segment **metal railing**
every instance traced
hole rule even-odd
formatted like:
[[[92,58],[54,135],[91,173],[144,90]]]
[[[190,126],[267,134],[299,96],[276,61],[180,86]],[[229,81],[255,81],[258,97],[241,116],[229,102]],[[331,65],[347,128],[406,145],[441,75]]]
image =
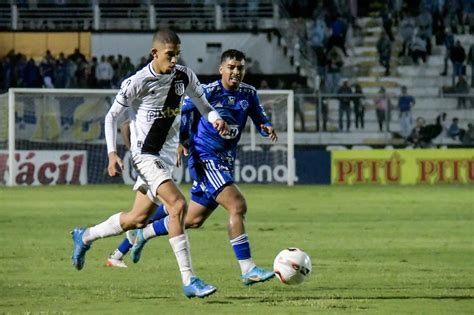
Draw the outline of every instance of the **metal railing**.
[[[103,0],[93,0],[86,2],[72,2],[65,5],[56,5],[52,1],[39,2],[34,5],[17,5],[15,1],[0,6],[0,29],[5,30],[86,30],[154,30],[158,26],[172,27],[178,30],[219,30],[240,29],[244,30],[261,29],[273,29],[275,25],[275,17],[279,14],[274,8],[281,2],[276,0],[242,1],[219,1],[209,2],[204,0],[188,1],[138,1],[131,5],[118,2],[110,2]]]

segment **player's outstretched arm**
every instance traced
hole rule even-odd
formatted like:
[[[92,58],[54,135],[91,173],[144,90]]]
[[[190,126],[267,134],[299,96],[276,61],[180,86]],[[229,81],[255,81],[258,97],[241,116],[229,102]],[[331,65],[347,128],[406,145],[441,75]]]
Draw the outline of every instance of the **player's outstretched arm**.
[[[278,136],[273,126],[269,126],[262,124],[260,126],[263,131],[268,134],[269,139],[273,142],[277,142],[278,138]]]

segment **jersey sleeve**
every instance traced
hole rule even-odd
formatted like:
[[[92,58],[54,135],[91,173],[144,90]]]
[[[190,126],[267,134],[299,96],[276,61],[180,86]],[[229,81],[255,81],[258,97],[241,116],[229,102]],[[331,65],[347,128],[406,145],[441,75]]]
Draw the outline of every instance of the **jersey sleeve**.
[[[208,121],[212,123],[218,119],[222,119],[218,113],[211,106],[207,100],[204,91],[199,82],[194,72],[188,69],[189,81],[188,88],[187,86],[186,92],[193,104],[198,109],[202,116],[206,117]]]
[[[268,118],[263,107],[260,103],[260,102],[259,98],[255,90],[255,92],[249,97],[250,104],[251,104],[249,112],[249,115],[257,129],[260,133],[262,136],[266,137],[269,135],[263,130],[262,130],[260,126],[263,125],[268,126],[272,126],[272,124]]]
[[[105,118],[104,129],[105,127],[105,137],[107,145],[107,151],[108,153],[116,151],[116,146],[117,126],[119,122],[119,119],[122,115],[132,103],[137,96],[139,91],[138,80],[135,80],[135,76],[133,76],[128,79],[123,81],[120,90],[116,96],[114,101]]]

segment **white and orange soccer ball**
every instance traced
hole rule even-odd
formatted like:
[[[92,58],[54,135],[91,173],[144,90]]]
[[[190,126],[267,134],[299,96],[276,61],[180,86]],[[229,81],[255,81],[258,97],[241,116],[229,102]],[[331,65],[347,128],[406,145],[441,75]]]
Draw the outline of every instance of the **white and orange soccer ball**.
[[[281,251],[276,257],[273,265],[274,271],[276,275],[282,283],[290,285],[300,284],[309,276],[312,270],[312,266],[310,256],[302,250],[298,248],[288,248]]]

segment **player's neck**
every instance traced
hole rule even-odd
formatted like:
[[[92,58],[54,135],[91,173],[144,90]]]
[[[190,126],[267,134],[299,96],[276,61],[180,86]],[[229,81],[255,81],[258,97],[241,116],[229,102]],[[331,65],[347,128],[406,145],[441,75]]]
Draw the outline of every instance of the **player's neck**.
[[[231,86],[230,86],[226,84],[221,80],[221,84],[224,89],[229,92],[233,93],[237,91],[239,89],[240,85],[236,86],[237,87]]]

